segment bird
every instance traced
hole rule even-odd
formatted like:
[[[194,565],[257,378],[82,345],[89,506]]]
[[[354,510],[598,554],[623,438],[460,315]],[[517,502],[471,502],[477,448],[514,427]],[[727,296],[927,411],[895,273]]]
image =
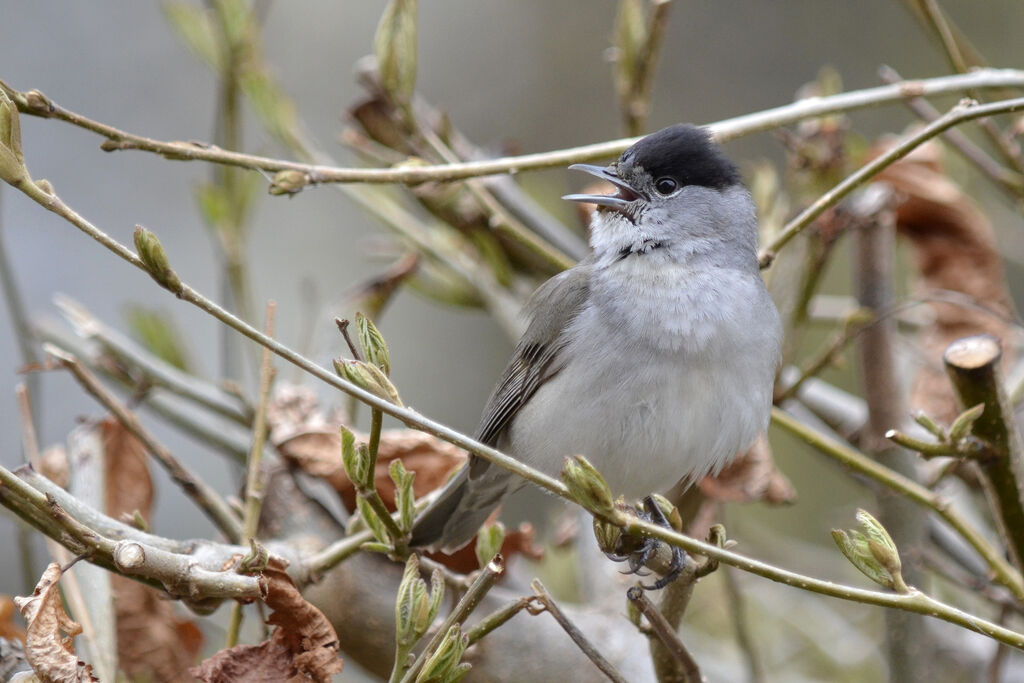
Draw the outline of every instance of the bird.
[[[596,205],[589,227],[590,253],[578,264],[549,279],[536,290],[523,311],[528,324],[482,413],[474,438],[556,478],[566,456],[583,455],[601,472],[613,493],[633,500],[718,473],[730,460],[747,449],[768,426],[783,331],[779,315],[761,277],[757,253],[758,222],[754,203],[737,167],[703,127],[678,123],[641,138],[607,167],[583,164],[569,166],[611,183],[613,194],[569,194],[565,200]],[[527,482],[474,454],[415,522],[409,545],[451,553],[469,542],[504,498]]]

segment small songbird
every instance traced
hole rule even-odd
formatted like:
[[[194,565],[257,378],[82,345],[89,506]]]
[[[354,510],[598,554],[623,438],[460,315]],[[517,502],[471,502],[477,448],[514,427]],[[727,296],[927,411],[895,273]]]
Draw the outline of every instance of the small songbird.
[[[754,442],[768,424],[782,335],[780,318],[758,271],[756,209],[737,169],[703,128],[676,124],[639,140],[607,168],[580,164],[572,166],[609,182],[618,190],[612,195],[571,194],[563,199],[597,205],[590,227],[591,254],[577,265],[548,280],[534,294],[526,310],[529,324],[484,410],[475,438],[557,478],[565,457],[582,453],[604,476],[614,494],[634,499],[715,473]],[[451,551],[466,544],[505,496],[523,486],[526,481],[474,455],[415,523],[411,545]]]

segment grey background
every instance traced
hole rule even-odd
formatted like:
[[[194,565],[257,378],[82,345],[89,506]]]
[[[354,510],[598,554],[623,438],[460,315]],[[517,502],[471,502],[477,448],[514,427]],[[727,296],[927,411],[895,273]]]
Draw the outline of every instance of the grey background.
[[[606,1],[420,2],[419,89],[476,142],[496,146],[511,142],[524,151],[543,151],[621,136],[609,66],[604,59],[617,3]],[[784,103],[826,63],[837,67],[848,89],[877,85],[876,67],[887,62],[909,78],[947,73],[946,63],[899,1],[736,1],[675,3],[656,82],[650,129],[680,121],[707,122]],[[157,139],[211,139],[216,85],[210,73],[190,54],[164,21],[158,2],[11,2],[0,3],[0,78],[22,91],[37,87],[65,107],[101,121]],[[192,191],[211,171],[203,164],[172,162],[141,152],[102,153],[97,136],[61,123],[23,117],[24,156],[34,177],[49,179],[67,203],[124,243],[138,222],[157,232],[181,277],[201,291],[219,299],[215,251],[198,217]],[[255,302],[273,298],[278,302],[278,335],[286,344],[309,347],[323,363],[341,350],[331,324],[337,295],[382,267],[364,252],[380,228],[335,192],[311,188],[291,200],[262,196],[253,217],[249,250]],[[193,360],[212,377],[218,373],[217,326],[210,317],[167,296],[138,271],[112,256],[64,222],[4,186],[0,199],[3,234],[28,308],[35,316],[54,316],[52,296],[59,291],[75,297],[105,321],[119,325],[126,304],[137,303],[167,311],[187,334]],[[449,310],[403,292],[381,322],[392,347],[395,379],[409,405],[456,428],[471,431],[511,344],[485,314]],[[343,160],[354,162],[334,142],[342,110],[361,96],[350,75],[353,61],[369,52],[383,2],[275,2],[264,25],[267,56],[319,143]],[[757,511],[754,526],[799,529],[820,543],[831,526],[845,524],[850,508],[838,502],[862,495],[821,462],[780,452],[779,457],[803,497],[795,509]],[[1024,33],[1024,9],[1018,0],[958,1],[943,3],[995,65],[1023,67],[1018,38]],[[61,442],[80,416],[98,416],[99,408],[64,375],[48,374],[42,380],[39,415],[43,445]],[[20,364],[6,309],[0,305],[0,462],[10,468],[22,462],[13,390]],[[176,537],[205,536],[211,531],[204,518],[160,475],[156,531]],[[168,445],[223,490],[231,490],[235,480],[223,460],[149,419]],[[977,181],[967,177],[997,225],[1004,250],[1011,262],[1024,260],[1021,219]],[[557,198],[580,182],[559,171],[525,175],[522,180],[549,209],[569,222],[575,218]],[[14,522],[0,515],[0,594],[21,592],[13,541]],[[853,115],[854,125],[866,134],[902,129],[912,116],[895,106]],[[759,135],[730,144],[728,151],[738,161],[780,156],[771,136]],[[313,282],[319,295],[318,330],[310,341],[301,325],[303,281]],[[245,150],[279,155],[250,119]],[[779,552],[753,535],[743,549],[771,557]],[[813,571],[815,561],[798,556],[787,563]]]

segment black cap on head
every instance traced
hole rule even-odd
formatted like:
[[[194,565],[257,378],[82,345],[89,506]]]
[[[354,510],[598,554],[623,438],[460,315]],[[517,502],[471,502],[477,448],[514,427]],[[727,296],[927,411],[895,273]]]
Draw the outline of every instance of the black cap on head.
[[[724,154],[705,129],[688,124],[677,124],[648,135],[626,150],[620,158],[619,164],[642,168],[655,180],[669,175],[681,185],[696,185],[721,190],[741,182],[739,170]]]

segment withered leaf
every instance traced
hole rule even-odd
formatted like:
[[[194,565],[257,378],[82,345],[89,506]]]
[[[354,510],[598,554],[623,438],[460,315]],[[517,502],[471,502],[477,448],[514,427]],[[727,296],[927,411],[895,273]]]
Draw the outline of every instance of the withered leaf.
[[[189,668],[196,662],[202,643],[202,633],[192,620],[177,616],[173,603],[163,598],[157,590],[125,577],[114,575],[112,579],[116,614],[119,667],[132,679],[167,683],[188,679]],[[154,489],[142,443],[114,419],[101,422],[106,459],[107,512],[111,517],[132,516],[137,510],[145,520],[149,520],[152,508]]]
[[[523,522],[518,528],[507,531],[502,543],[500,553],[507,560],[515,555],[520,554],[534,560],[541,560],[544,555],[544,549],[534,543],[535,535],[535,530],[532,524]],[[439,552],[426,552],[427,556],[458,573],[467,574],[479,568],[478,560],[475,551],[475,540],[471,540],[468,544],[451,554]],[[497,512],[492,517],[497,518]]]
[[[407,469],[416,473],[413,487],[415,495],[419,497],[439,487],[465,462],[465,453],[459,448],[425,433],[407,429],[382,431],[375,477],[375,482],[382,499],[389,509],[394,510],[394,484],[389,473],[390,462],[396,458],[401,460]],[[340,435],[337,429],[319,429],[297,434],[278,444],[278,449],[285,457],[311,475],[323,478],[335,489],[348,509],[354,511],[356,494],[354,487],[344,471],[340,450]],[[365,435],[357,435],[357,439],[365,440]]]
[[[728,465],[716,476],[704,478],[700,483],[700,489],[710,500],[732,502],[763,502],[771,504],[785,504],[795,501],[796,493],[788,478],[776,468],[767,439],[762,435],[747,452],[737,458]]]
[[[82,627],[65,613],[58,588],[58,582],[62,574],[60,564],[50,563],[44,571],[31,596],[13,598],[28,626],[26,637],[25,654],[35,673],[43,683],[76,683],[99,680],[92,674],[92,667],[79,660],[74,651],[74,637],[82,632]]]
[[[900,234],[910,243],[919,274],[915,289],[920,294],[958,292],[965,296],[965,302],[935,301],[930,304],[935,316],[934,321],[921,335],[920,344],[925,358],[934,361],[922,364],[914,380],[910,399],[911,407],[942,421],[950,422],[959,411],[939,359],[950,342],[965,336],[988,333],[1004,340],[1004,368],[1012,365],[1017,355],[1009,342],[1012,327],[1009,322],[1012,306],[1006,283],[1002,258],[991,224],[972,199],[944,172],[940,145],[930,141],[882,172],[878,178],[893,186],[903,199],[897,209],[897,223]]]
[[[0,595],[0,638],[15,639],[24,642],[25,638],[25,630],[14,622],[15,605],[11,597],[6,595]]]
[[[341,671],[343,664],[338,656],[339,644],[336,632],[322,612],[304,599],[285,571],[285,563],[277,558],[271,558],[270,563],[261,576],[261,584],[265,590],[264,602],[273,610],[267,622],[276,626],[269,640],[255,646],[243,645],[220,651],[191,670],[192,675],[206,683],[226,683],[238,681],[264,682],[279,681],[328,683],[333,674]]]

